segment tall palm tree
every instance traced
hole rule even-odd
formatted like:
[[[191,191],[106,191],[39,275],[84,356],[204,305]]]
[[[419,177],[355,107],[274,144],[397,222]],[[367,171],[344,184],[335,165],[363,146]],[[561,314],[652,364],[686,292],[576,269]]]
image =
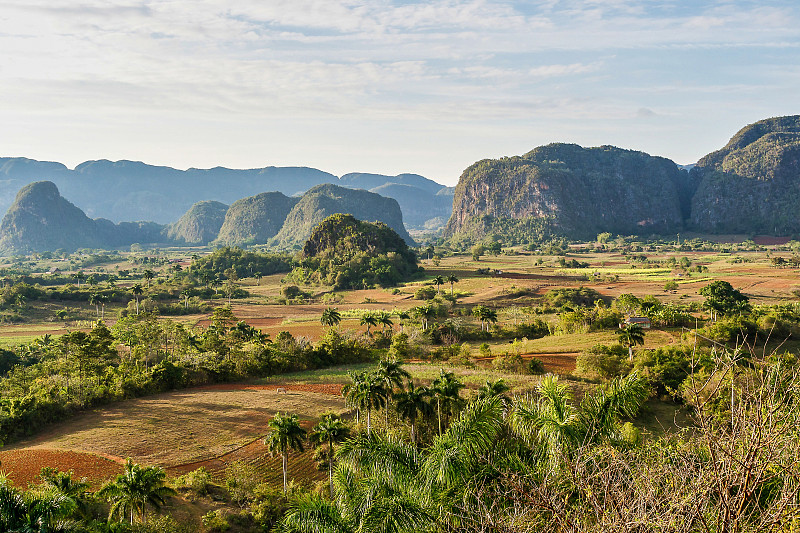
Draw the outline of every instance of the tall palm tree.
[[[302,452],[304,451],[303,441],[307,432],[300,427],[297,415],[282,415],[278,412],[268,424],[270,430],[263,442],[268,446],[271,453],[280,453],[282,457],[283,477],[283,484],[284,494],[287,490],[287,478],[288,454],[290,449]]]
[[[446,281],[450,283],[451,285],[451,297],[454,293],[454,283],[455,283],[460,281],[458,277],[452,274],[447,277]]]
[[[436,399],[437,407],[438,435],[442,435],[442,404],[449,408],[451,412],[460,399],[460,390],[465,386],[455,376],[453,372],[446,372],[441,368],[440,375],[433,382],[431,388],[433,395]]]
[[[143,278],[146,280],[148,289],[150,288],[150,284],[151,280],[155,277],[155,274],[153,270],[147,269],[143,272]]]
[[[622,327],[616,332],[619,337],[619,340],[622,345],[628,347],[629,356],[629,360],[633,360],[633,347],[636,345],[644,345],[644,332],[642,326],[638,324],[628,324],[624,327]]]
[[[333,499],[333,473],[334,451],[334,444],[344,441],[349,435],[350,431],[349,427],[340,419],[338,415],[329,413],[322,416],[320,420],[312,429],[310,436],[310,440],[313,446],[318,447],[327,444],[328,448],[327,452],[329,475],[330,495]]]
[[[437,288],[437,296],[438,294],[439,296],[440,292],[441,285],[445,283],[445,279],[440,275],[438,275],[434,277],[433,282],[436,286]]]
[[[393,325],[390,314],[384,311],[380,311],[376,316],[376,322],[381,325],[384,333],[386,329],[391,329]]]
[[[107,483],[96,493],[98,497],[107,499],[112,503],[109,514],[109,519],[116,515],[123,516],[128,516],[132,525],[137,514],[140,522],[145,523],[145,512],[148,504],[157,510],[166,502],[167,497],[176,494],[174,490],[165,484],[167,474],[159,467],[144,467],[136,464],[129,457],[125,465],[123,473],[119,474],[114,481]]]
[[[388,428],[388,419],[389,405],[394,395],[395,388],[401,389],[403,385],[404,380],[408,380],[412,377],[406,370],[402,368],[402,364],[399,361],[386,359],[379,362],[374,374],[383,385],[386,399],[385,406],[385,420],[387,430]]]
[[[497,323],[498,319],[497,311],[493,309],[487,307],[483,307],[480,317],[482,321],[486,323],[486,330],[488,333],[489,327],[489,323]]]
[[[371,336],[370,328],[376,326],[377,326],[378,322],[376,316],[370,312],[366,312],[361,315],[360,321],[360,325],[367,325],[367,335]]]
[[[433,408],[427,399],[432,395],[431,390],[424,386],[419,387],[415,387],[412,381],[409,381],[405,390],[399,392],[395,397],[396,409],[402,418],[409,421],[410,425],[410,434],[412,443],[415,447],[417,443],[416,421],[420,416],[424,417],[433,414]]]
[[[404,329],[405,321],[410,319],[410,314],[406,311],[401,310],[396,313],[399,321],[400,321],[401,331],[402,332],[404,332]]]
[[[320,321],[323,326],[334,327],[338,325],[341,321],[342,317],[339,311],[335,308],[327,307],[323,312],[321,316]]]
[[[96,309],[96,317],[98,318],[100,317],[99,306],[99,294],[95,293],[91,293],[88,298],[88,301],[89,305],[94,305]]]
[[[145,292],[141,284],[134,284],[131,288],[131,292],[134,296],[136,303],[136,314],[139,315],[139,297]]]

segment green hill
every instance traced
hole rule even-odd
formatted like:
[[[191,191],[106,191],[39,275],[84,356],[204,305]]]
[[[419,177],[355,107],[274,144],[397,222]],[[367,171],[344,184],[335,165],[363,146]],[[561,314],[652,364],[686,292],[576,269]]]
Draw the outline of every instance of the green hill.
[[[58,249],[73,250],[80,248],[112,248],[129,245],[135,242],[150,243],[163,241],[161,234],[164,227],[157,224],[134,222],[115,224],[109,220],[101,219],[94,220],[86,216],[84,212],[61,196],[55,184],[47,181],[30,183],[19,191],[14,201],[0,224],[0,252],[7,254],[49,251]]]
[[[302,250],[302,265],[291,272],[288,278],[301,283],[319,283],[332,286],[337,289],[362,288],[369,285],[392,286],[409,279],[419,271],[416,255],[408,246],[405,240],[384,222],[373,223],[361,221],[348,214],[335,214],[326,218],[313,229]]]
[[[413,240],[407,232],[403,224],[403,216],[397,201],[365,190],[345,188],[330,184],[323,184],[312,188],[303,195],[289,213],[280,231],[269,243],[280,248],[301,247],[311,234],[313,228],[329,216],[337,213],[350,214],[360,220],[382,222],[393,229],[406,243],[413,244]]]
[[[195,204],[176,222],[167,226],[165,230],[167,238],[173,241],[191,244],[206,244],[218,237],[229,207],[222,203],[214,201],[203,201]]]
[[[536,148],[525,155],[477,162],[464,171],[455,190],[452,215],[445,230],[445,235],[452,238],[478,239],[492,233],[510,241],[524,242],[557,233],[574,237],[591,238],[602,232],[622,234],[667,233],[679,232],[688,213],[689,175],[669,160],[644,153],[607,146],[585,148],[572,144],[551,144]]]
[[[691,171],[699,185],[692,201],[691,226],[698,231],[725,233],[761,233],[783,235],[800,233],[800,139],[800,115],[766,119],[747,126],[738,132],[722,149],[703,157]]]
[[[218,235],[214,242],[218,244],[231,245],[256,244],[264,244],[278,233],[291,209],[297,202],[297,198],[291,198],[279,192],[267,192],[241,199],[233,203],[228,209]]]

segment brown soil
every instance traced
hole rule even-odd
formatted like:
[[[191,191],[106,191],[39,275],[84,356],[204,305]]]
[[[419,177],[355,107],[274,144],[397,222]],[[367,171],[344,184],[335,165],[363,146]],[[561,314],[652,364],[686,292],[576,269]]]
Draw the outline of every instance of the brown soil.
[[[39,481],[38,477],[42,467],[49,466],[65,472],[72,470],[77,478],[85,477],[95,487],[99,486],[102,482],[122,472],[122,461],[118,458],[102,457],[97,454],[78,452],[70,450],[46,449],[20,449],[0,452],[0,459],[3,471],[7,473],[16,487],[25,488],[30,483]]]

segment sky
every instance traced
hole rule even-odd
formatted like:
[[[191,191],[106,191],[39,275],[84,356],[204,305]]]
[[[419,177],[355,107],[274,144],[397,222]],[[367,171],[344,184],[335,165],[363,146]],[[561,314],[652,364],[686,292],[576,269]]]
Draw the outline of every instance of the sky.
[[[62,162],[71,168],[88,159],[129,159],[179,168],[309,166],[340,175],[350,172],[416,173],[453,186],[464,169],[477,160],[522,154],[542,144],[562,141],[588,146],[611,145],[638,150],[688,164],[721,147],[743,126],[767,117],[800,114],[800,1],[485,0],[375,1],[327,0],[0,0],[0,155]]]

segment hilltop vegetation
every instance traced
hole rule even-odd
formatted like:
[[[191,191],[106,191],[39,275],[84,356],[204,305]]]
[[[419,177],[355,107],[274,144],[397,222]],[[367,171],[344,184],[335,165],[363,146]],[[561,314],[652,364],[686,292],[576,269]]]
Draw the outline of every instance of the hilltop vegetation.
[[[797,206],[800,201],[798,182],[800,178],[800,116],[789,116],[764,120],[748,126],[739,131],[724,148],[701,159],[691,172],[700,185],[692,201],[692,227],[715,232],[740,232],[784,235],[800,233],[800,221],[797,215]]]
[[[294,198],[290,198],[279,192],[267,192],[238,200],[231,205],[227,212],[215,242],[230,245],[263,244],[276,235],[283,225],[289,212],[298,200]]]
[[[393,229],[381,222],[372,223],[360,221],[351,215],[336,214],[328,217],[315,227],[303,248],[301,265],[294,270],[288,278],[303,283],[318,283],[331,285],[336,289],[346,289],[377,285],[390,287],[408,279],[419,271],[416,255]]]
[[[195,244],[204,245],[215,239],[219,234],[229,208],[230,207],[220,202],[212,201],[204,201],[194,204],[176,223],[168,225],[165,229],[166,236],[170,241],[181,242],[188,244]]]

